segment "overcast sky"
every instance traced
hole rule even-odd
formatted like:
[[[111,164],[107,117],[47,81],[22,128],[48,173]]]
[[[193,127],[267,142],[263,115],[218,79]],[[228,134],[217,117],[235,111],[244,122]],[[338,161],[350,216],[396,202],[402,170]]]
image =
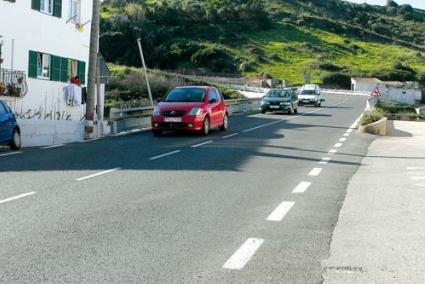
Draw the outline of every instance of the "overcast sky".
[[[420,8],[425,10],[425,1],[423,0],[394,0],[399,4],[409,4],[413,6],[413,7]],[[349,1],[358,3],[362,3],[366,2],[370,4],[386,5],[386,0],[349,0]]]

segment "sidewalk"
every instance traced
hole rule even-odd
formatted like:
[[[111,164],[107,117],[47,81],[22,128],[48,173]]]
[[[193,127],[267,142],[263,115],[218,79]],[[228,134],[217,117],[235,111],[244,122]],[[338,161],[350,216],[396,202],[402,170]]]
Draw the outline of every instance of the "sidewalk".
[[[381,137],[376,139],[371,146],[358,171],[350,182],[345,200],[333,236],[329,258],[322,263],[323,269],[324,283],[425,283],[425,123],[415,122],[395,122],[396,134],[400,137]]]

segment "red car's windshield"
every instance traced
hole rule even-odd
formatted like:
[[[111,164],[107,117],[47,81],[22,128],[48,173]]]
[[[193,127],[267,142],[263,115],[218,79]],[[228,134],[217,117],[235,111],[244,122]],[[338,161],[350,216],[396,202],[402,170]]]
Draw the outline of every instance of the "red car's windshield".
[[[201,88],[178,88],[174,90],[165,98],[164,102],[204,102],[205,96],[205,89]]]

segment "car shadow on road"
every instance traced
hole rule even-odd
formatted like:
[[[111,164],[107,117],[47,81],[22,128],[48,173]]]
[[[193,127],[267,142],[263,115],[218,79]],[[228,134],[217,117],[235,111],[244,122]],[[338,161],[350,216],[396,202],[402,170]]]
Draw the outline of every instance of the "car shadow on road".
[[[301,149],[281,148],[288,153],[267,153],[262,149],[267,149],[271,140],[286,140],[284,129],[296,130],[322,127],[331,131],[335,128],[340,128],[337,121],[332,125],[309,125],[292,123],[284,117],[278,119],[268,116],[242,116],[233,118],[236,127],[231,131],[225,133],[215,130],[207,137],[189,133],[167,133],[162,137],[153,137],[151,133],[137,133],[126,136],[114,137],[87,143],[76,143],[57,148],[47,149],[34,148],[25,150],[23,154],[0,157],[0,172],[50,171],[54,174],[60,171],[101,171],[119,167],[124,170],[165,171],[185,170],[192,171],[212,170],[219,171],[239,171],[251,159],[255,157],[262,157],[319,162],[319,157],[313,153],[324,153],[317,149]],[[182,151],[160,159],[153,160],[150,158],[169,153],[175,151]],[[191,146],[207,141],[214,142],[196,149]],[[338,161],[333,162],[348,165],[359,165],[355,162]],[[238,131],[238,136],[228,139],[223,139],[223,137]],[[244,132],[245,129],[261,127],[250,132]],[[290,152],[295,151],[302,151],[302,154]],[[326,135],[325,129],[321,135]],[[325,117],[331,115],[319,115]]]

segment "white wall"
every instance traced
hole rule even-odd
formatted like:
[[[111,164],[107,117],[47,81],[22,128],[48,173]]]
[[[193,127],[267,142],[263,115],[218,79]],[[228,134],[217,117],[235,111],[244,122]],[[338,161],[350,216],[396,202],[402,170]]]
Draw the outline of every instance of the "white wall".
[[[31,9],[31,0],[19,0],[14,3],[6,1],[0,1],[0,34],[4,43],[2,50],[4,62],[1,66],[3,68],[25,71],[28,77],[28,72],[29,50],[37,51],[86,62],[86,69],[88,69],[88,65],[90,34],[90,22],[86,25],[83,32],[79,32],[76,28],[74,23],[65,23],[68,19],[69,0],[63,0],[62,5],[62,17],[59,18],[36,11]],[[25,98],[21,99],[16,99],[11,105],[25,111],[31,109],[48,108],[49,111],[66,111],[72,114],[72,120],[80,120],[84,112],[84,106],[76,107],[72,107],[66,106],[63,96],[63,88],[66,84],[59,82],[54,82],[46,80],[27,78],[27,82],[29,90]],[[91,19],[92,7],[92,0],[81,0],[81,22],[85,22]],[[14,39],[14,55],[12,60],[12,39]]]
[[[61,144],[73,142],[84,141],[84,123],[79,121],[56,121],[52,120],[24,119],[18,119],[17,121],[21,130],[22,138],[22,146],[25,147],[44,146]]]
[[[422,94],[421,90],[394,88],[389,87],[383,90],[383,98],[389,100],[400,103],[409,104],[413,105],[417,102],[415,101],[421,100]]]

